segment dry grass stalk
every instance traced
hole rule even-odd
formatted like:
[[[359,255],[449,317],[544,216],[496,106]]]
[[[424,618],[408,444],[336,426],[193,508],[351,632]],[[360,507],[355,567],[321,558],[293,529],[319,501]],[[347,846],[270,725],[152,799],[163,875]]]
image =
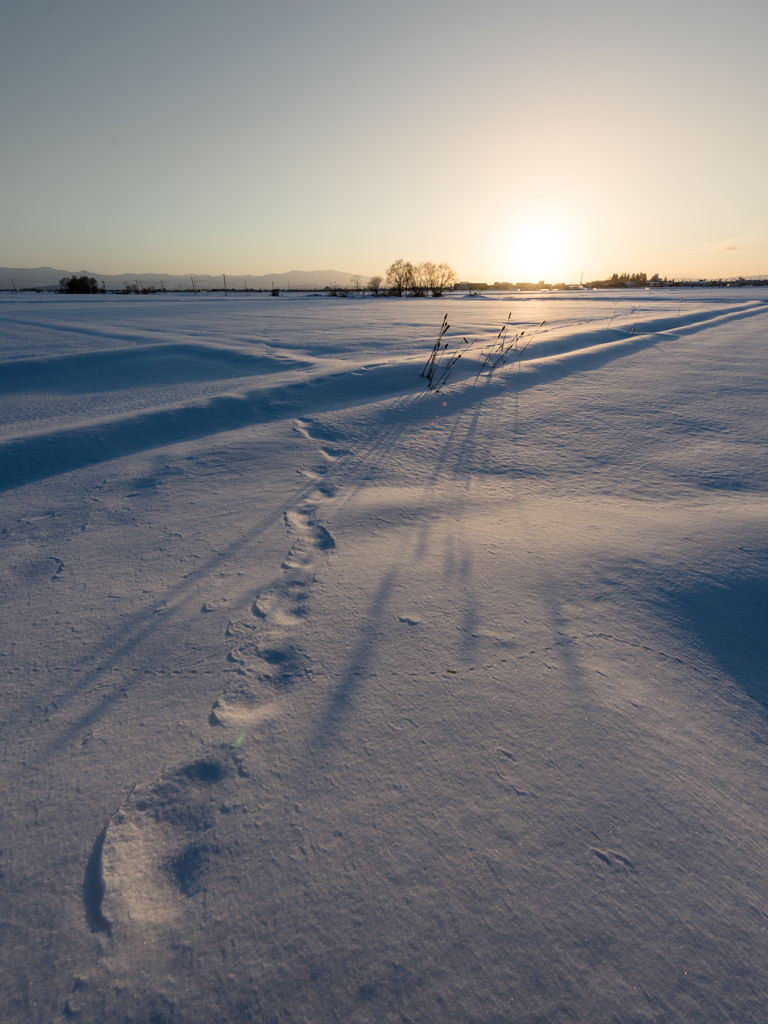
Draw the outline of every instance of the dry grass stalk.
[[[465,336],[442,364],[442,359],[450,345],[443,340],[450,327],[445,314],[438,335],[421,374],[422,377],[426,377],[428,390],[437,391],[448,382],[452,371],[466,352],[477,343],[477,339],[468,340]],[[542,321],[520,349],[518,344],[525,334],[525,330],[519,332],[510,340],[507,333],[511,323],[511,312],[507,320],[499,330],[475,377],[475,384],[481,374],[487,367],[489,376],[495,369],[506,364],[510,357],[518,361],[546,322]]]

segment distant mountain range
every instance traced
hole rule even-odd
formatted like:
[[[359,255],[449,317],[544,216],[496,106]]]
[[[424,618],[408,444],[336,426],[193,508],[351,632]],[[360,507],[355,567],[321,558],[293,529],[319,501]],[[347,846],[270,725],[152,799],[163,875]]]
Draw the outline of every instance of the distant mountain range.
[[[0,290],[57,287],[61,279],[72,275],[93,277],[109,289],[122,289],[128,284],[140,283],[145,287],[160,288],[162,283],[166,289],[190,288],[193,277],[196,289],[223,288],[223,276],[158,274],[154,273],[109,275],[87,270],[62,270],[49,267],[27,268],[0,267]],[[289,287],[315,289],[330,285],[347,286],[351,284],[352,273],[328,269],[311,271],[292,270],[286,273],[277,273],[258,276],[250,275],[227,275],[227,286],[233,289],[254,288]]]

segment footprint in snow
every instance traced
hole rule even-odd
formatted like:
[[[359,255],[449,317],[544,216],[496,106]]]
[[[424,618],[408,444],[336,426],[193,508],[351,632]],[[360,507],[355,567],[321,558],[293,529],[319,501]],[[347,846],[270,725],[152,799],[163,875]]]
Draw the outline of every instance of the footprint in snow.
[[[285,689],[303,674],[303,664],[298,648],[289,634],[275,632],[265,635],[261,635],[258,642],[254,641],[231,648],[227,656],[227,661],[237,666],[235,674],[248,677],[257,682],[268,685],[270,689],[260,688],[266,699],[274,699],[273,689]]]
[[[310,500],[314,500],[321,501],[328,498],[334,497],[338,491],[338,487],[330,481],[323,481],[317,485],[316,489],[308,496]]]
[[[253,615],[267,622],[270,628],[291,628],[301,624],[308,614],[311,584],[314,578],[312,570],[321,557],[335,548],[335,541],[329,531],[315,520],[313,507],[305,507],[285,513],[285,520],[289,533],[295,540],[282,564],[283,574],[259,593],[252,607]]]
[[[324,425],[314,424],[308,421],[295,420],[293,430],[308,440],[320,443],[320,454],[330,462],[349,454],[349,450],[337,443],[342,435],[337,431]]]
[[[276,581],[260,592],[252,607],[253,614],[261,619],[270,620],[271,625],[290,626],[295,624],[306,616],[308,611],[310,574],[304,571],[298,571]]]
[[[310,420],[304,420],[298,419],[294,421],[294,431],[309,440],[320,442],[331,442],[338,441],[341,436],[340,432],[326,425],[315,423]]]
[[[233,673],[232,680],[212,705],[208,720],[211,726],[222,726],[240,730],[275,717],[280,713],[275,691],[280,688],[280,675],[276,679],[269,662],[259,660],[256,654],[249,662],[245,663],[242,673]],[[288,678],[288,686],[293,678]],[[237,651],[236,656],[244,652]]]
[[[226,900],[238,904],[252,896],[250,881],[243,876],[237,848],[258,824],[259,781],[251,778],[244,751],[229,745],[211,745],[203,757],[163,773],[152,785],[137,785],[109,822],[93,853],[98,880],[98,906],[90,906],[91,918],[99,921],[98,931],[108,934],[108,954],[100,960],[90,995],[98,1003],[111,992],[124,993],[125,999],[146,999],[146,975],[183,992],[194,980],[188,952],[213,921]],[[105,1019],[98,1005],[81,1007],[92,1012],[88,1019]],[[89,992],[78,993],[78,1002],[88,1002]],[[151,1019],[140,1014],[133,1019]],[[197,955],[204,955],[205,943]]]
[[[320,454],[329,461],[334,461],[349,454],[349,450],[343,448],[327,445],[320,448]]]
[[[232,681],[213,704],[209,717],[210,725],[240,728],[273,716],[277,697],[305,674],[304,661],[294,635],[306,620],[310,605],[310,589],[314,578],[313,569],[322,556],[335,549],[335,538],[316,520],[314,506],[306,504],[285,513],[284,519],[292,545],[282,563],[280,576],[258,594],[252,606],[252,613],[261,624],[230,621],[225,632],[231,643],[226,660],[237,667],[231,674]]]
[[[290,535],[297,537],[281,567],[289,569],[309,567],[315,563],[320,555],[335,548],[335,541],[329,531],[314,519],[314,507],[309,506],[296,510],[285,512],[285,520]]]
[[[338,492],[338,486],[324,477],[329,468],[326,466],[319,466],[312,470],[301,469],[297,470],[299,474],[316,483],[315,489],[307,494],[307,502],[321,502],[327,499],[335,496]]]
[[[118,930],[168,923],[178,917],[184,900],[199,893],[204,866],[214,850],[210,831],[215,823],[215,801],[211,790],[233,773],[233,767],[217,752],[160,777],[155,783],[137,786],[110,821],[102,849],[102,870],[105,893],[100,910],[112,928]]]

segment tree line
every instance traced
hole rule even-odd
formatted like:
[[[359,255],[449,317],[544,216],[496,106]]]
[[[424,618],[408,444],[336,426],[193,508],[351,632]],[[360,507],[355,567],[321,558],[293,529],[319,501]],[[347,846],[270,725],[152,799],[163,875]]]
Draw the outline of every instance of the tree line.
[[[398,259],[386,271],[386,281],[392,294],[401,295],[406,294],[410,291],[412,295],[422,297],[430,293],[435,297],[442,295],[443,290],[452,285],[457,279],[455,271],[446,263],[436,264],[428,261],[416,264]]]
[[[356,291],[369,291],[372,295],[385,294],[403,296],[409,293],[417,297],[423,297],[430,293],[435,297],[439,297],[445,289],[453,285],[457,278],[455,271],[446,263],[436,264],[428,261],[416,264],[400,259],[390,265],[386,272],[386,278],[375,274],[364,284],[362,278],[358,276],[352,277],[352,284]]]
[[[104,288],[100,289],[95,278],[84,275],[80,276],[72,275],[74,276],[62,278],[59,283],[59,292],[69,294],[94,294],[105,290]]]
[[[629,273],[623,272],[619,274],[615,272],[611,277],[604,280],[587,282],[587,287],[600,288],[615,288],[640,287],[650,284],[654,285],[663,283],[658,274],[654,274],[650,279],[644,272]]]
[[[444,290],[452,286],[457,280],[456,272],[446,263],[438,264],[428,261],[415,264],[398,258],[387,270],[385,279],[379,275],[374,275],[364,284],[362,278],[358,276],[352,277],[352,284],[356,291],[368,291],[376,296],[381,293],[400,296],[411,294],[416,297],[423,297],[431,293],[435,297],[441,296]],[[91,294],[105,291],[105,287],[99,288],[97,280],[93,277],[72,275],[61,279],[59,283],[59,292],[69,294]],[[136,285],[126,285],[126,292],[138,292],[140,288]]]

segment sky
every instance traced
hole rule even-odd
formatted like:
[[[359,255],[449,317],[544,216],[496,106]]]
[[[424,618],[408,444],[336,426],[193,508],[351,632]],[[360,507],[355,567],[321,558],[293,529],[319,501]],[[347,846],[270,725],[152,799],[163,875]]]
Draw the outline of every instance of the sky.
[[[252,274],[331,268],[364,275],[383,274],[394,259],[447,261],[462,279],[482,281],[586,281],[625,271],[697,278],[768,274],[768,134],[766,130],[768,7],[763,1],[652,0],[642,5],[603,0],[527,2],[390,0],[386,5],[310,0],[183,0],[107,4],[84,0],[2,0],[0,16],[0,265],[94,271]]]

